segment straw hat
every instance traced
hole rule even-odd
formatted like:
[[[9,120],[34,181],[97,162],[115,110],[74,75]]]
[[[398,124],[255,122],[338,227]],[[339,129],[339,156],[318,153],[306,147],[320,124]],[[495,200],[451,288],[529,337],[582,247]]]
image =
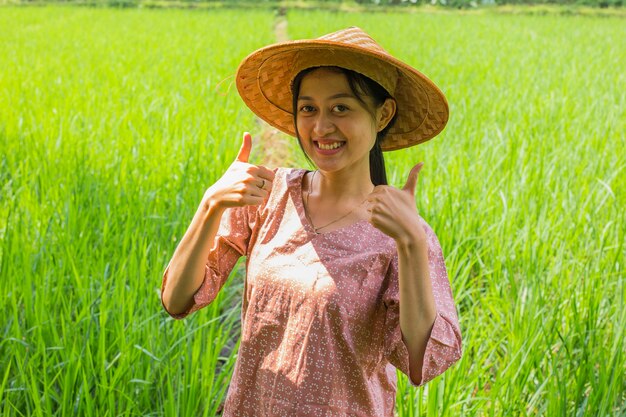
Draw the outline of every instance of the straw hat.
[[[248,107],[259,117],[278,129],[290,135],[295,136],[292,106],[291,83],[298,73],[307,68],[322,66],[336,66],[352,70],[371,78],[385,88],[397,102],[398,117],[381,144],[383,151],[397,150],[427,141],[442,131],[448,121],[448,105],[444,95],[428,78],[410,66],[393,57],[362,30],[354,26],[316,39],[281,42],[255,51],[242,61],[236,74],[236,84],[240,95]]]

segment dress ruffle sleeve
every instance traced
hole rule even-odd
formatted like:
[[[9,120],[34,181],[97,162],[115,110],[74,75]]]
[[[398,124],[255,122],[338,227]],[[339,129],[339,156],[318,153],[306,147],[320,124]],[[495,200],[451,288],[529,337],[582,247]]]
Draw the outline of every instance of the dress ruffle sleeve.
[[[438,239],[429,225],[423,222],[423,226],[426,232],[428,240],[428,253],[430,274],[437,313],[425,351],[421,381],[414,381],[410,378],[409,357],[408,350],[402,338],[400,326],[398,268],[398,259],[396,254],[389,266],[389,285],[382,298],[387,308],[386,324],[385,347],[384,354],[392,365],[408,376],[411,384],[415,386],[422,385],[441,374],[453,364],[460,359],[462,353],[460,327],[441,248]]]
[[[255,216],[254,207],[247,206],[227,209],[222,216],[219,228],[212,249],[208,252],[203,282],[194,295],[194,303],[186,312],[179,314],[169,314],[176,319],[180,319],[208,305],[214,300],[228,278],[239,258],[247,254],[249,240]],[[164,272],[161,289],[161,295],[167,284],[169,265]]]

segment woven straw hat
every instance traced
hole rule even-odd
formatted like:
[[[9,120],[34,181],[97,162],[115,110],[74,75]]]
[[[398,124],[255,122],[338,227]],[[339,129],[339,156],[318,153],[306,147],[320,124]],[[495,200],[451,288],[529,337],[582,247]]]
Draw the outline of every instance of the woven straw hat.
[[[236,74],[236,84],[240,95],[246,104],[257,116],[278,129],[292,136],[296,136],[292,111],[291,83],[298,73],[308,68],[322,66],[335,66],[349,69],[369,77],[384,87],[397,102],[397,118],[381,144],[383,151],[397,150],[427,141],[442,131],[448,121],[448,105],[444,95],[428,78],[410,66],[393,57],[362,30],[354,26],[316,39],[281,42],[255,51],[242,61]]]

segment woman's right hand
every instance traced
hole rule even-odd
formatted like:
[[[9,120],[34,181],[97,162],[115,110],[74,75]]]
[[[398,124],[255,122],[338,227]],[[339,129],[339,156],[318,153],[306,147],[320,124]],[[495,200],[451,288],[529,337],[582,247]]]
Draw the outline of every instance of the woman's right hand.
[[[207,255],[215,241],[224,208],[260,204],[268,197],[272,187],[274,176],[274,172],[265,167],[249,164],[248,161],[252,145],[252,139],[250,134],[246,132],[243,136],[243,142],[236,159],[220,179],[206,191],[201,204],[174,253],[166,271],[167,284],[163,286],[162,298],[164,306],[170,314],[180,314],[189,310],[194,302],[194,295],[200,287],[204,279],[207,260]]]
[[[272,188],[274,177],[274,172],[264,166],[249,164],[248,161],[252,146],[252,138],[249,132],[245,132],[240,150],[235,160],[219,180],[206,191],[203,199],[204,203],[218,208],[222,208],[261,204],[268,196]]]

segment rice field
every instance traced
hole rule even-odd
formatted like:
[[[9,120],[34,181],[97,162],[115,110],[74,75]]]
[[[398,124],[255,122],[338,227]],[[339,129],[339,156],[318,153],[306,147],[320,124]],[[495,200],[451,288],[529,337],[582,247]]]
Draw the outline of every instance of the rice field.
[[[170,319],[161,308],[159,297],[161,275],[205,190],[236,156],[242,130],[260,136],[264,129],[244,106],[230,82],[240,60],[252,50],[275,41],[273,10],[123,10],[64,7],[1,7],[0,12],[0,290],[0,415],[5,416],[214,416],[223,400],[235,359],[239,328],[241,270],[235,272],[215,303],[181,322]],[[421,389],[409,388],[404,377],[399,380],[398,416],[626,416],[626,269],[626,157],[626,24],[619,18],[440,13],[397,14],[290,11],[287,16],[289,38],[315,37],[353,24],[366,30],[390,52],[421,70],[439,85],[450,101],[451,120],[439,138],[413,149],[386,154],[391,182],[400,186],[412,164],[426,161],[418,184],[417,203],[422,216],[434,227],[442,244],[461,321],[465,350],[461,362]],[[304,163],[292,141],[284,166]],[[259,164],[275,152],[269,144],[253,156]]]

